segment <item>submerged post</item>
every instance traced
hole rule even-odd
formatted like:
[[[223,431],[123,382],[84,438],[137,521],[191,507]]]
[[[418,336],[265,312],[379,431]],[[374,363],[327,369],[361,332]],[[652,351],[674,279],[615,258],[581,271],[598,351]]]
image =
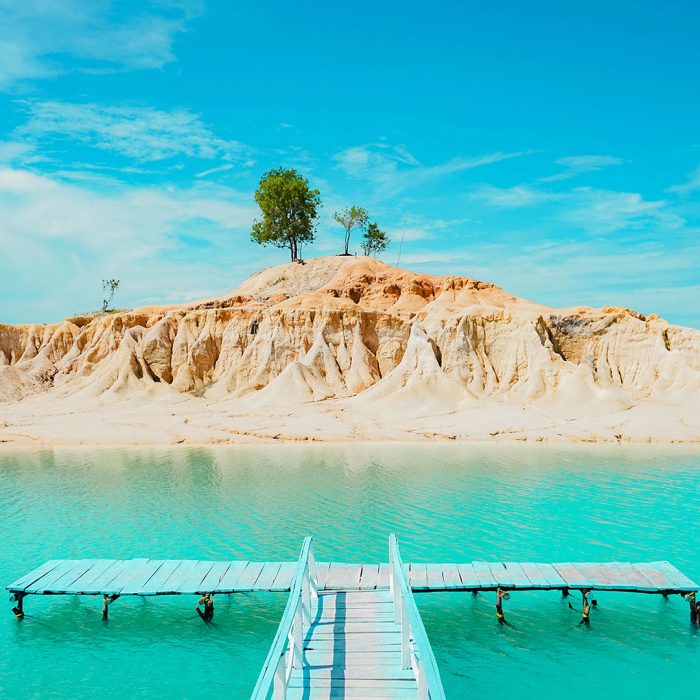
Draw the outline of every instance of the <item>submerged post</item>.
[[[696,601],[696,592],[690,592],[687,596],[690,608],[690,622],[696,625],[700,625],[700,601]]]
[[[587,597],[590,592],[591,591],[587,589],[581,590],[582,598],[582,618],[580,624],[590,625],[590,605]]]
[[[103,597],[102,620],[107,622],[108,618],[109,611],[108,609],[110,604],[117,600],[120,596],[116,594],[109,595],[104,593]]]
[[[505,591],[499,587],[497,590],[496,608],[497,614],[497,618],[500,624],[505,624],[505,620],[503,612],[502,601],[504,598],[505,600],[509,599],[509,594]]]
[[[18,620],[24,619],[23,600],[26,594],[22,592],[17,592],[13,595],[16,606],[12,608],[12,611],[15,615]]]

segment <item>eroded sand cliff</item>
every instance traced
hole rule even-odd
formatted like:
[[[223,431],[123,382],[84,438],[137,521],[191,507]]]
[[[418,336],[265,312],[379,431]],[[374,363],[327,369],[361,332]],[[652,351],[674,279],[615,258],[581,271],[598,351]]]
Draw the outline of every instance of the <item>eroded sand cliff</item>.
[[[622,308],[556,310],[516,298],[494,285],[463,277],[435,277],[393,268],[370,258],[328,257],[262,270],[219,299],[172,307],[147,307],[127,312],[70,318],[53,325],[0,325],[0,440],[9,443],[141,443],[250,441],[256,439],[493,439],[700,442],[700,331],[673,326],[657,316],[644,316]]]

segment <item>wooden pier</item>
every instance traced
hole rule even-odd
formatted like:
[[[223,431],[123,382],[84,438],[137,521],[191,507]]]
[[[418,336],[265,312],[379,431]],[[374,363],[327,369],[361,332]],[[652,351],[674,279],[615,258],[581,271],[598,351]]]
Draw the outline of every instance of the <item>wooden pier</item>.
[[[587,595],[594,590],[684,596],[690,603],[692,621],[700,625],[700,602],[696,602],[697,585],[668,562],[632,563],[591,563],[474,562],[461,564],[403,563],[395,535],[390,536],[388,563],[356,564],[315,561],[312,538],[306,538],[297,562],[275,562],[127,559],[50,560],[7,586],[17,605],[12,609],[20,620],[24,617],[24,598],[33,595],[76,595],[103,596],[103,619],[107,619],[109,606],[123,596],[155,596],[172,595],[209,596],[261,591],[289,592],[289,600],[252,696],[254,700],[270,697],[281,698],[383,697],[388,698],[445,698],[439,673],[413,594],[441,591],[496,591],[498,620],[504,622],[503,603],[509,592],[535,590],[581,591],[584,622],[588,623],[590,608]]]

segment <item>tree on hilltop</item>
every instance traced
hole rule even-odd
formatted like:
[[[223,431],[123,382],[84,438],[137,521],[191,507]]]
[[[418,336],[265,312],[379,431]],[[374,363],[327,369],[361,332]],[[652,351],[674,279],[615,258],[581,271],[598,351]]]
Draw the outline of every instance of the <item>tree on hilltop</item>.
[[[104,312],[108,311],[108,308],[120,283],[119,279],[102,279],[102,289],[106,296],[103,298],[101,310]]]
[[[390,243],[390,239],[384,231],[380,230],[376,223],[370,223],[367,227],[363,236],[362,249],[366,256],[375,255],[385,250]]]
[[[351,206],[333,214],[333,218],[345,229],[345,242],[344,255],[349,255],[349,246],[351,233],[354,228],[365,228],[368,221],[368,214],[365,209],[357,206]]]
[[[262,245],[270,244],[282,248],[289,248],[292,262],[297,261],[300,257],[302,244],[311,243],[314,239],[318,209],[321,205],[319,190],[310,189],[308,181],[294,169],[285,169],[280,167],[269,171],[262,176],[258,188],[255,193],[255,199],[262,213],[262,219],[254,221],[251,234],[251,239]]]

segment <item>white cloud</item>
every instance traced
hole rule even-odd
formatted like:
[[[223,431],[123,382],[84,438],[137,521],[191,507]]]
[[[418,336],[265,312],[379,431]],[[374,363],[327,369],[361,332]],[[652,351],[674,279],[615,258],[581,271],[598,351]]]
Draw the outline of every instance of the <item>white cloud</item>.
[[[617,157],[604,155],[584,155],[580,156],[570,156],[561,158],[555,161],[555,164],[562,166],[564,170],[553,175],[539,178],[540,182],[553,182],[572,178],[585,173],[594,172],[610,166],[620,165],[626,162],[622,159]]]
[[[571,194],[572,205],[563,211],[562,218],[571,223],[575,223],[592,234],[605,234],[626,229],[639,229],[649,227],[661,227],[667,229],[676,229],[684,225],[685,221],[681,216],[669,210],[668,203],[664,200],[645,200],[641,194],[586,188],[575,188]]]
[[[690,175],[686,182],[669,187],[667,191],[679,194],[684,195],[700,190],[700,167],[697,167]]]
[[[3,58],[0,64],[0,89],[11,89],[24,82],[53,76],[72,71],[97,72],[159,68],[174,60],[173,44],[177,35],[186,30],[186,23],[199,9],[199,1],[144,0],[137,12],[127,12],[112,0],[24,0],[20,2],[7,1],[0,3],[0,50]]]
[[[195,178],[203,178],[208,176],[214,174],[227,171],[235,167],[231,164],[226,164],[219,166],[195,174]]]
[[[165,299],[186,301],[188,289],[207,289],[212,294],[222,293],[259,263],[264,253],[249,242],[250,225],[256,211],[249,197],[227,187],[202,182],[190,187],[159,189],[129,186],[114,180],[109,187],[98,187],[93,183],[68,182],[18,169],[0,168],[0,249],[4,252],[0,265],[0,321],[45,321],[94,307],[99,280],[103,277],[122,278],[121,304],[141,304],[146,297],[160,295]]]
[[[525,152],[502,153],[498,152],[472,157],[457,157],[435,165],[423,165],[403,146],[391,146],[382,142],[351,147],[337,153],[333,157],[338,169],[350,177],[367,181],[376,187],[384,197],[394,195],[404,190],[416,187],[443,177],[512,158],[522,156]]]
[[[119,105],[81,104],[56,101],[28,101],[26,105],[30,115],[28,121],[15,131],[14,137],[39,143],[54,139],[67,139],[143,161],[155,161],[180,156],[207,159],[221,158],[225,160],[246,159],[249,149],[239,142],[220,138],[214,134],[198,115],[183,109],[164,111],[141,105]]]
[[[491,207],[514,208],[537,205],[546,202],[561,199],[563,195],[552,193],[522,185],[504,188],[485,185],[475,189],[469,194],[470,198],[480,201]]]

